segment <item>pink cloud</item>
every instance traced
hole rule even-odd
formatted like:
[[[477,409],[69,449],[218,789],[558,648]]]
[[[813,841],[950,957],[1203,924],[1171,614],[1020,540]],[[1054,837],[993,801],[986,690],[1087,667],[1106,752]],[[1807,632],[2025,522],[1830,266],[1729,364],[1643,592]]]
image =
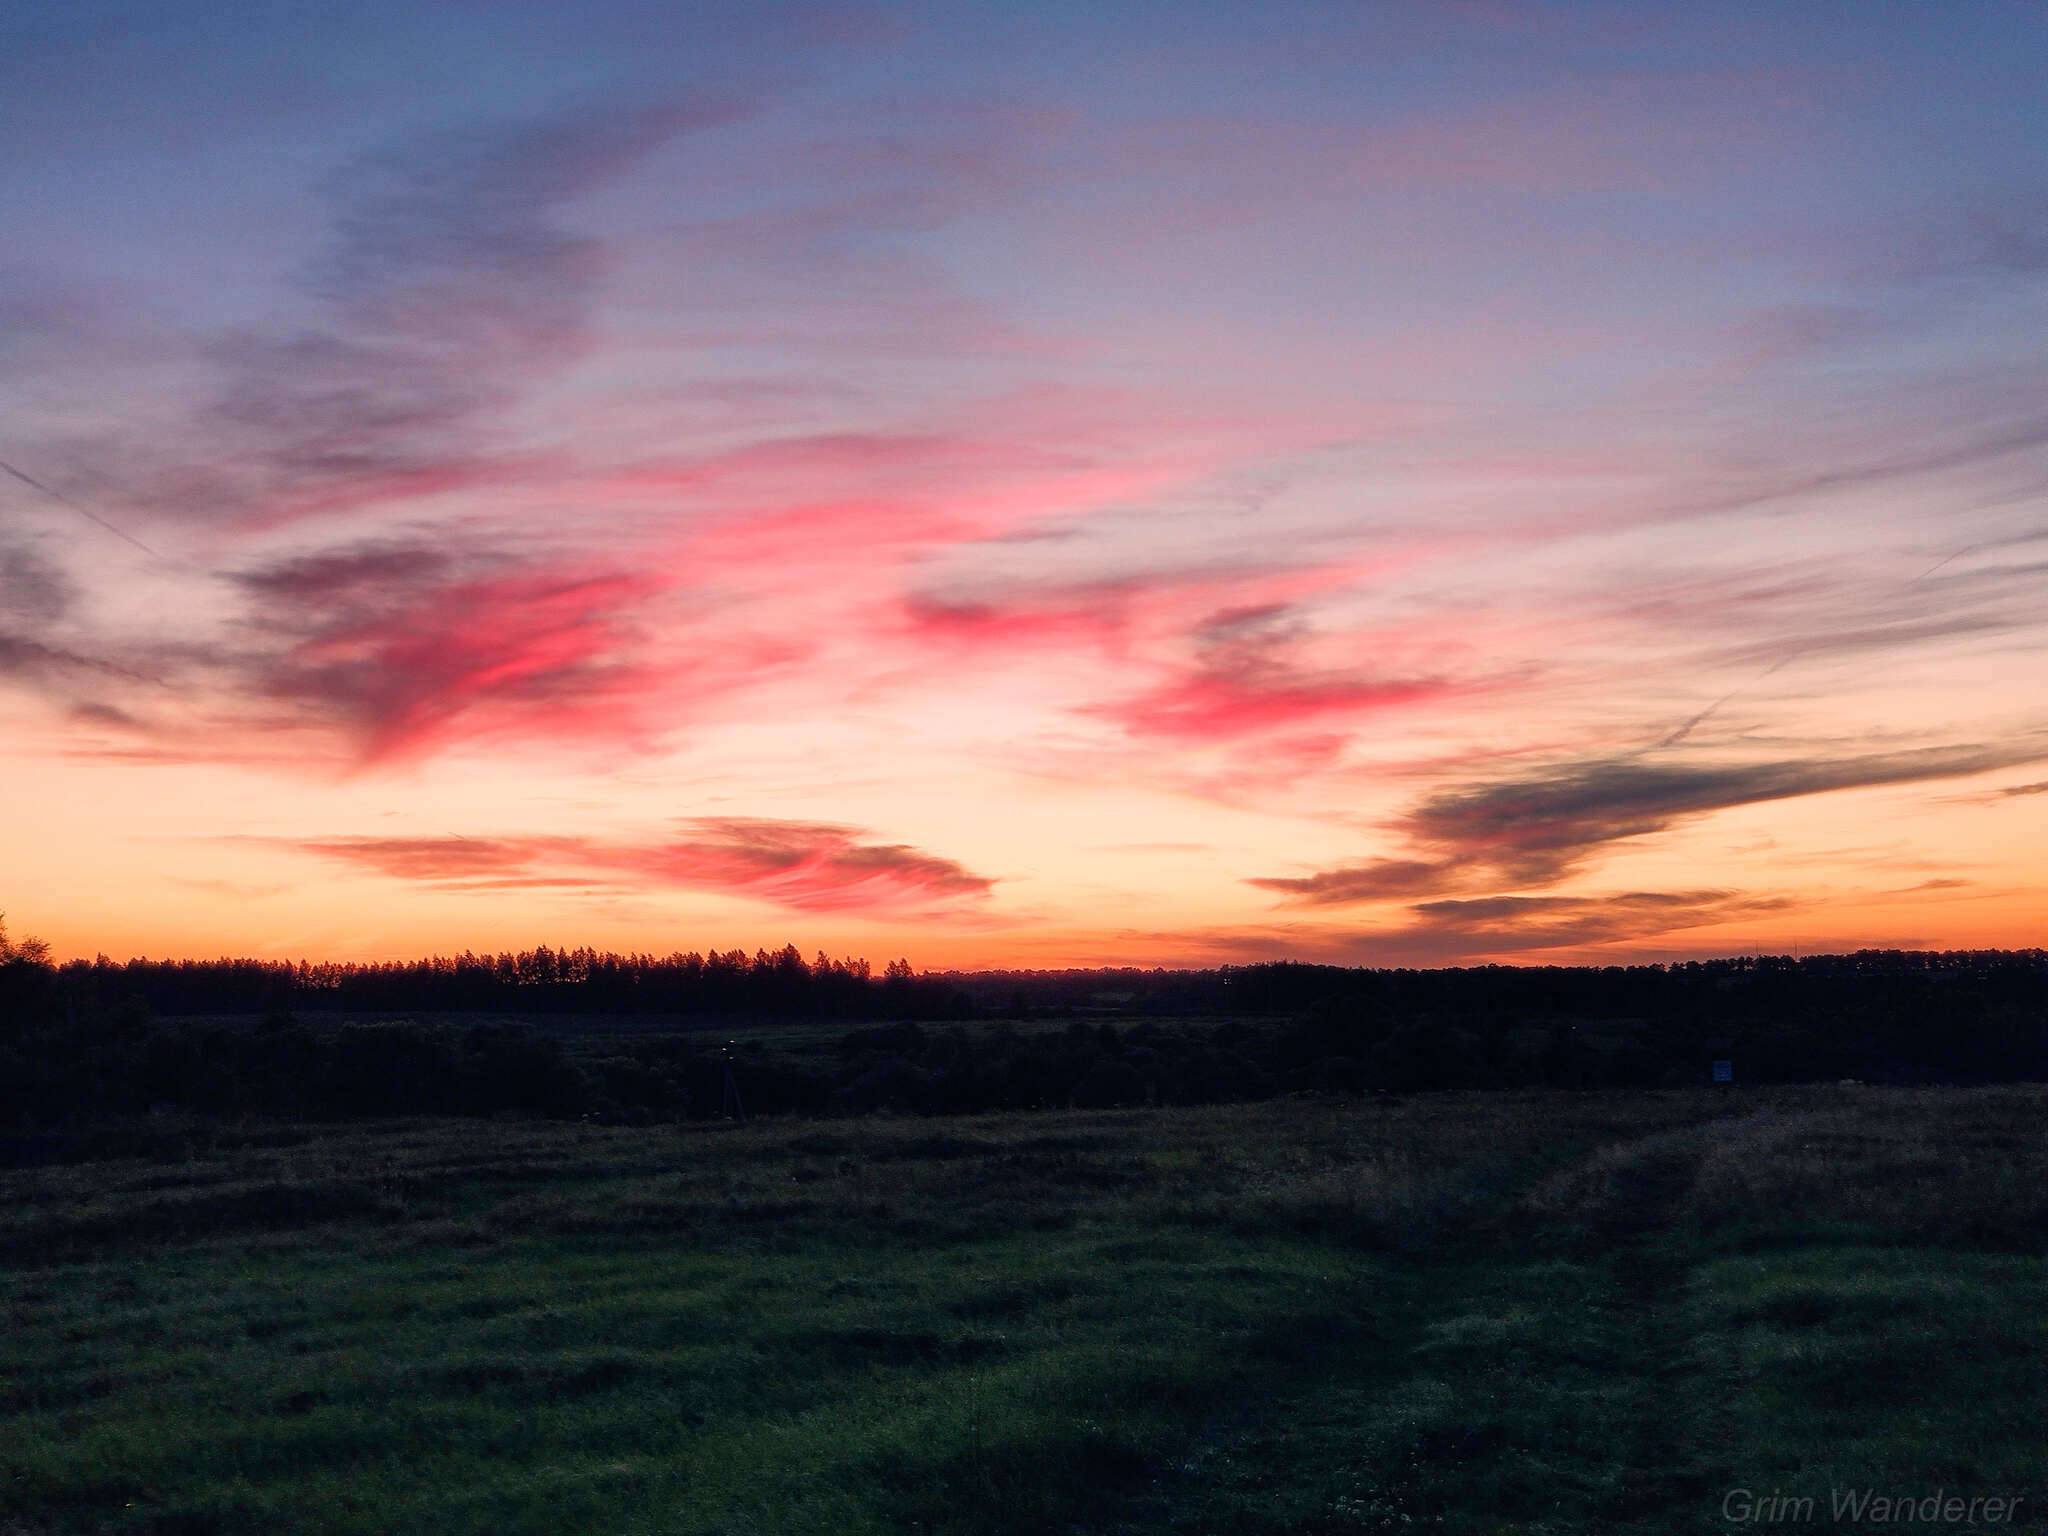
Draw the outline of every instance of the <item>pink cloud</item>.
[[[409,759],[467,739],[522,739],[645,749],[714,699],[771,680],[830,640],[843,663],[900,676],[947,664],[920,623],[902,624],[901,567],[1016,525],[1081,514],[1121,496],[1159,489],[1186,473],[1177,453],[1155,451],[1103,466],[1095,448],[1048,449],[1027,424],[1015,441],[971,434],[814,434],[522,488],[522,503],[587,502],[620,508],[611,553],[554,557],[542,543],[485,555],[481,531],[430,545],[418,539],[346,544],[236,574],[259,646],[222,651],[222,678],[288,710],[263,724],[335,729],[354,740],[362,762]],[[682,527],[653,530],[650,520],[664,513]]]
[[[1152,691],[1100,709],[1134,733],[1205,740],[1232,739],[1310,720],[1335,716],[1352,717],[1451,696],[1463,690],[1441,679],[1289,675],[1277,670],[1239,675],[1200,671]]]
[[[761,615],[728,614],[709,604],[688,605],[670,562],[620,552],[603,560],[483,554],[457,543],[445,547],[414,541],[358,544],[247,569],[231,578],[247,603],[247,617],[235,639],[191,663],[192,679],[228,692],[208,729],[211,750],[189,740],[190,753],[243,760],[264,755],[263,739],[283,730],[338,740],[360,765],[418,758],[458,743],[492,740],[605,751],[654,749],[664,734],[699,720],[712,701],[776,678],[806,655],[816,638],[798,628],[782,634]]]
[[[522,574],[432,583],[401,591],[395,603],[387,591],[365,612],[340,599],[275,616],[275,622],[298,629],[301,637],[264,666],[264,691],[300,711],[328,711],[359,735],[365,761],[412,756],[455,739],[514,734],[620,737],[622,721],[638,718],[633,705],[667,681],[667,675],[639,653],[629,611],[660,589],[657,581],[627,573]]]

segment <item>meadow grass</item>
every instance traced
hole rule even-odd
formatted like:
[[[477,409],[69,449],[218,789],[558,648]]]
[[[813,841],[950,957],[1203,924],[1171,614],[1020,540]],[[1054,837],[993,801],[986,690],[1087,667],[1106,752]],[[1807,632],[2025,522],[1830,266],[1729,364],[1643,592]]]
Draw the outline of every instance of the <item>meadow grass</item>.
[[[1400,1101],[1297,1099],[1234,1107],[622,1128],[450,1121],[286,1128],[184,1162],[113,1162],[0,1173],[0,1532],[1202,1532],[1699,1530],[1719,1525],[1725,1490],[1861,1485],[2023,1495],[2021,1529],[2044,1512],[2041,1369],[2048,1360],[2048,1099],[2038,1087],[1919,1091],[1844,1087],[1751,1092],[1426,1095]]]

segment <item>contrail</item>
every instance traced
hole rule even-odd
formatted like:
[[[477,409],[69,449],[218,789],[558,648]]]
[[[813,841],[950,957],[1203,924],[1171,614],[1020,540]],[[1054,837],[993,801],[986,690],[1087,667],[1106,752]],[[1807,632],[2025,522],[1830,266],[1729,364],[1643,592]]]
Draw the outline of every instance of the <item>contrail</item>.
[[[1653,751],[1676,745],[1738,695],[1784,667],[1814,647],[1804,646],[1796,648],[1773,662],[1748,682],[1730,691],[1688,719],[1654,744]]]
[[[1816,647],[1810,644],[1794,646],[1747,682],[1738,686],[1683,722],[1643,751],[1659,750],[1673,746],[1683,741],[1699,726],[1739,695]],[[1982,542],[1964,546],[1945,556],[1903,583],[1899,590],[1904,591],[1931,577],[1951,563],[1989,545]]]
[[[0,459],[0,470],[55,501],[68,507],[129,544],[156,559],[163,560],[167,557],[86,507],[74,501],[7,462]]]

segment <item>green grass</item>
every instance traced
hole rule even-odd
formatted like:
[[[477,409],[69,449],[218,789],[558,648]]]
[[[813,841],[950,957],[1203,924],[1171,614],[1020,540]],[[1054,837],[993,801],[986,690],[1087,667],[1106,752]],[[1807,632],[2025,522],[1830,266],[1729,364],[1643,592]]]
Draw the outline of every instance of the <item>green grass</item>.
[[[958,1532],[1695,1531],[1717,1527],[1728,1487],[1819,1494],[1842,1484],[2024,1496],[2022,1528],[2044,1512],[2041,1368],[2048,1360],[2048,1100],[2038,1088],[1922,1092],[1843,1088],[1743,1094],[1444,1095],[1394,1103],[1306,1100],[1203,1109],[618,1129],[447,1121],[312,1129],[181,1163],[115,1162],[0,1174],[0,1532]]]

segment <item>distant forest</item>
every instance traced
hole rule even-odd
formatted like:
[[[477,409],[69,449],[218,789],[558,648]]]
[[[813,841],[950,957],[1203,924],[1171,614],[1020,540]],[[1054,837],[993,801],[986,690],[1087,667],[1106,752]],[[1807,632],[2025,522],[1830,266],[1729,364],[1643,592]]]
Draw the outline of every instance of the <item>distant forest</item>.
[[[180,1114],[213,1120],[515,1114],[645,1123],[746,1111],[756,1114],[953,1113],[1054,1106],[1216,1102],[1299,1093],[1365,1094],[1494,1087],[1675,1087],[1707,1083],[1718,1060],[1739,1084],[1840,1079],[1917,1083],[2048,1079],[2048,952],[1861,952],[1842,956],[1733,958],[1664,966],[1360,969],[1281,962],[1189,971],[1126,969],[936,973],[781,951],[617,955],[576,948],[363,965],[230,960],[51,962],[44,946],[0,937],[0,1163],[117,1150],[134,1136],[107,1126]]]
[[[178,1016],[271,1013],[485,1012],[521,1015],[715,1014],[770,1017],[958,1019],[1083,1014],[1150,1016],[1289,1013],[1337,996],[1368,998],[1398,1011],[1555,1013],[1606,1018],[1691,1012],[1728,1019],[1761,1011],[1780,1018],[1817,1006],[1885,1007],[1906,996],[2040,1007],[2048,998],[2048,951],[1872,951],[1809,957],[1748,956],[1664,965],[1372,969],[1280,962],[1190,970],[1125,968],[917,973],[907,960],[892,961],[877,975],[866,959],[805,958],[792,944],[776,950],[624,955],[583,948],[443,956],[389,963],[278,962],[243,959],[72,961],[54,969],[53,981],[81,1005],[137,999],[154,1014]]]

